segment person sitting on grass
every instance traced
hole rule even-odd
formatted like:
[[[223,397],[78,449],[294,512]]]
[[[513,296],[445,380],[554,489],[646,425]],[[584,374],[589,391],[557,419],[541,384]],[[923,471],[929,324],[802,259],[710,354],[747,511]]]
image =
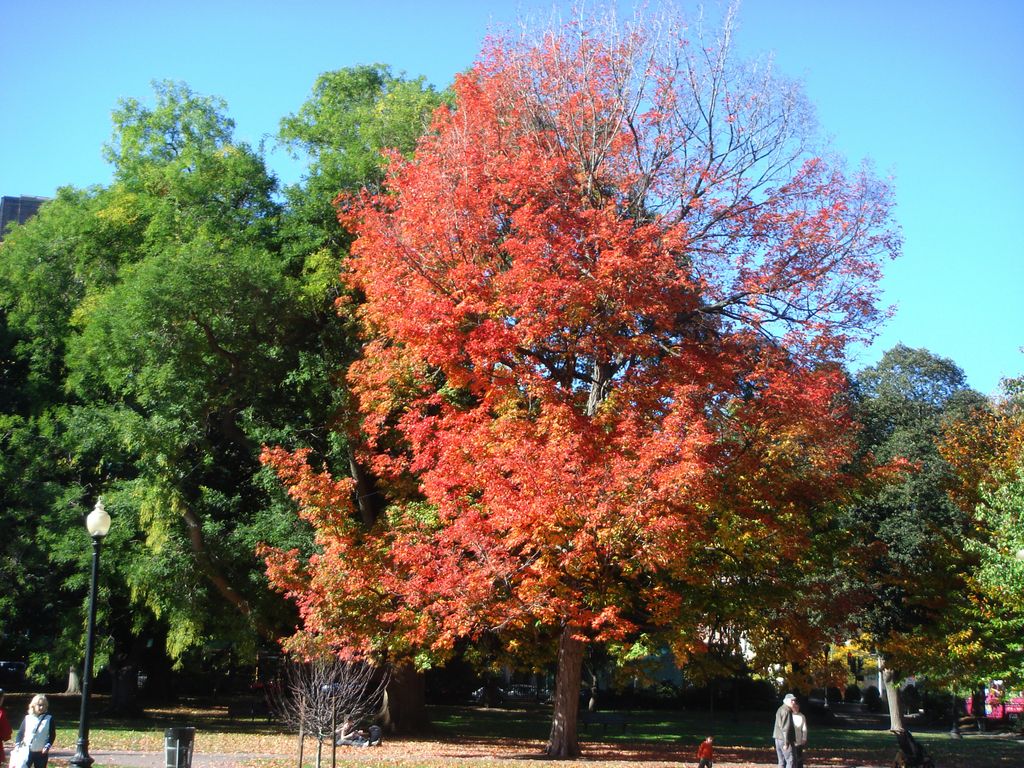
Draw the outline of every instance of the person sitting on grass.
[[[340,729],[338,730],[335,743],[339,745],[352,746],[379,746],[382,742],[382,731],[380,727],[375,725],[370,727],[368,731],[358,728],[352,717],[346,717]]]
[[[346,717],[337,733],[336,744],[350,746],[369,746],[369,735],[364,730],[358,729],[351,717]]]
[[[713,762],[713,737],[709,735],[706,739],[699,744],[696,755],[699,761],[698,768],[712,768]]]

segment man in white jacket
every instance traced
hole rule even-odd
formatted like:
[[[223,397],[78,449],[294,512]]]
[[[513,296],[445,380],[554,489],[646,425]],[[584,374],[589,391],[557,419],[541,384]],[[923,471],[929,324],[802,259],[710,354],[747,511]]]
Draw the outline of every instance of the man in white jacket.
[[[792,704],[792,715],[795,737],[793,752],[793,768],[803,768],[804,764],[804,749],[807,743],[808,737],[808,732],[806,719],[805,715],[800,712],[799,702],[795,699]]]

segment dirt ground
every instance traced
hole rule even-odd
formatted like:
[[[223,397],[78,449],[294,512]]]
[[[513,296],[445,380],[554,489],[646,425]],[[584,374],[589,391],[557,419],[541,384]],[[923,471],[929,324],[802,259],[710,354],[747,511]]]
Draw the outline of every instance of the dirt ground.
[[[547,760],[540,757],[542,743],[509,739],[491,740],[467,740],[454,741],[416,740],[392,741],[378,748],[339,748],[333,762],[341,768],[358,766],[400,768],[404,767],[445,768],[452,765],[467,768],[522,768],[524,761],[530,764],[565,765],[565,762]],[[634,749],[617,745],[591,744],[585,746],[583,758],[569,762],[573,767],[588,766],[595,768],[635,768],[639,765],[663,768],[697,765],[689,751],[667,745],[646,745]],[[296,745],[282,742],[280,751],[259,753],[225,752],[212,751],[210,747],[195,750],[191,768],[289,768],[296,765]],[[167,765],[162,751],[148,751],[99,749],[90,751],[96,766],[118,766],[122,768],[163,768]],[[807,768],[889,768],[892,757],[878,754],[843,754],[819,750],[808,755]],[[715,768],[770,768],[777,765],[773,751],[767,745],[764,749],[733,747],[716,749]],[[65,767],[75,750],[58,750],[51,755],[51,764]],[[303,762],[307,767],[316,765],[316,745],[307,741]],[[1010,768],[1024,763],[997,759],[985,766]],[[321,756],[321,768],[332,766],[330,750],[326,748]],[[936,764],[941,768],[960,768],[959,761],[950,763],[949,756]],[[1019,756],[1024,757],[1024,747]]]

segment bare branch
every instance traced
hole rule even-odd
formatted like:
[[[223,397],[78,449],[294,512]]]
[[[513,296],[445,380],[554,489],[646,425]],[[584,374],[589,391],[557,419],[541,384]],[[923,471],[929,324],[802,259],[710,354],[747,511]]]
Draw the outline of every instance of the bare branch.
[[[286,665],[279,684],[273,688],[272,707],[284,724],[293,730],[313,737],[320,743],[333,743],[336,732],[346,720],[355,723],[372,720],[381,710],[389,677],[386,671],[363,662],[345,662],[333,656],[305,662],[293,661]]]

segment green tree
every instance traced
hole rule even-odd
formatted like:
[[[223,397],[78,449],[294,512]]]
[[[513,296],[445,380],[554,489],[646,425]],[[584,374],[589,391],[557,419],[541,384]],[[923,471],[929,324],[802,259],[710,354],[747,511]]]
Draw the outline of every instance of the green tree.
[[[972,547],[981,561],[976,575],[987,606],[985,617],[990,624],[989,633],[994,639],[987,656],[993,663],[986,671],[985,679],[1001,679],[1014,682],[1018,689],[1024,682],[1024,461],[1020,461],[1012,474],[1002,476],[998,484],[982,491],[982,501],[975,513],[987,534]]]
[[[973,519],[977,535],[968,542],[968,548],[978,559],[978,565],[971,575],[971,610],[951,635],[949,660],[964,670],[963,681],[974,684],[996,679],[1024,683],[1024,512],[1024,379],[1004,380],[1002,395],[990,399],[987,407],[946,425],[941,443],[942,454],[955,470],[957,480],[951,495]]]
[[[432,113],[446,98],[421,78],[411,79],[393,75],[388,67],[379,64],[347,68],[321,74],[299,112],[282,119],[278,140],[295,156],[304,159],[308,170],[301,183],[285,188],[286,205],[281,225],[282,251],[301,281],[303,297],[316,324],[311,331],[318,340],[319,355],[308,357],[317,382],[336,384],[361,347],[354,309],[360,299],[343,288],[340,277],[352,237],[338,222],[336,200],[341,195],[364,189],[378,189],[383,179],[389,153],[411,156],[420,135],[427,129]],[[305,443],[313,448],[316,460],[326,463],[336,473],[353,477],[359,516],[368,527],[382,514],[387,502],[373,474],[356,458],[361,427],[346,388],[326,385],[316,392],[330,414],[330,420],[310,421],[331,427],[333,440],[326,451],[311,432]],[[419,727],[425,718],[423,679],[409,665],[393,670],[388,691],[389,719],[394,729],[409,730]]]
[[[315,333],[319,339],[318,379],[325,383],[349,365],[360,346],[354,312],[339,278],[352,235],[338,223],[336,200],[341,195],[378,187],[383,178],[387,151],[410,156],[442,97],[422,77],[410,80],[392,74],[388,67],[379,64],[351,67],[323,73],[317,78],[309,97],[296,113],[282,119],[277,140],[295,157],[304,161],[308,170],[301,182],[285,188],[286,205],[281,222],[282,251],[300,280],[309,315],[316,320]],[[383,500],[372,476],[356,461],[351,442],[358,432],[354,413],[347,407],[348,393],[337,387],[325,387],[317,392],[323,403],[331,403],[332,423],[342,454],[320,452],[328,463],[356,479],[363,520],[370,522],[383,510]]]
[[[276,187],[261,158],[246,145],[235,143],[221,101],[199,96],[181,84],[157,83],[153,109],[129,99],[114,113],[115,136],[106,150],[115,167],[116,214],[142,223],[142,238],[123,259],[116,283],[96,292],[76,312],[76,332],[69,342],[67,387],[90,408],[105,408],[109,438],[130,455],[129,467],[109,479],[110,506],[138,519],[148,557],[127,559],[124,576],[135,602],[144,604],[168,627],[167,648],[173,658],[214,639],[252,650],[258,638],[272,639],[284,617],[279,602],[267,596],[256,573],[255,545],[261,537],[302,541],[292,515],[268,493],[257,459],[260,442],[309,427],[312,379],[303,376],[305,358],[318,352],[306,340],[310,324],[301,300],[302,286],[281,256],[277,233],[281,207],[272,199]]]
[[[64,360],[75,311],[86,299],[89,287],[108,285],[116,274],[118,253],[114,245],[139,239],[133,223],[102,216],[109,199],[105,190],[60,190],[28,224],[14,227],[0,247],[0,321],[4,395],[0,400],[0,498],[5,524],[0,566],[5,582],[19,587],[5,592],[0,618],[0,637],[8,654],[31,660],[31,670],[38,675],[62,673],[78,653],[81,626],[68,618],[80,605],[89,548],[83,534],[84,500],[97,491],[95,464],[81,461],[80,445],[67,425],[75,401],[65,393],[66,366]]]
[[[266,169],[262,158],[247,145],[233,141],[234,122],[224,114],[227,106],[222,99],[197,95],[184,84],[167,81],[153,83],[156,106],[149,107],[135,99],[124,99],[113,113],[114,132],[103,153],[114,168],[115,187],[129,198],[124,201],[124,215],[143,218],[146,238],[142,255],[162,251],[168,243],[183,243],[198,237],[221,243],[262,245],[272,239],[280,208],[272,200],[277,184]]]
[[[964,416],[985,403],[983,397],[968,387],[963,372],[951,361],[922,350],[899,345],[885,353],[879,363],[860,372],[854,379],[863,429],[863,448],[880,464],[904,463],[904,469],[894,481],[882,483],[847,511],[846,525],[860,537],[864,566],[858,586],[866,596],[856,618],[883,660],[883,673],[890,700],[892,728],[901,728],[898,681],[908,673],[930,673],[927,648],[944,642],[943,627],[958,607],[970,566],[964,543],[971,531],[970,519],[946,494],[952,478],[951,468],[940,454],[937,441],[947,420]]]
[[[410,156],[419,137],[428,127],[433,110],[442,102],[442,96],[422,78],[410,79],[393,75],[387,66],[377,64],[346,68],[324,73],[317,78],[310,96],[295,114],[282,118],[278,138],[294,157],[305,160],[308,171],[303,181],[284,190],[288,201],[284,225],[286,249],[304,258],[316,257],[312,263],[320,267],[330,254],[335,260],[343,254],[351,238],[338,223],[335,201],[340,194],[368,187],[375,190],[383,179],[385,166],[383,153],[391,150]],[[336,278],[338,263],[330,263],[331,278]]]
[[[63,189],[27,226],[15,227],[0,248],[0,359],[4,374],[0,420],[2,503],[9,523],[0,570],[23,587],[4,598],[0,635],[14,654],[32,653],[37,675],[61,673],[80,655],[81,626],[66,616],[84,604],[88,551],[81,519],[101,492],[116,522],[105,548],[101,626],[109,637],[99,656],[128,671],[148,639],[156,638],[180,664],[209,647],[231,647],[243,656],[293,622],[288,606],[266,589],[262,568],[254,553],[259,541],[306,548],[309,540],[277,483],[257,462],[260,444],[307,445],[333,467],[348,469],[347,430],[335,429],[346,395],[334,384],[355,343],[350,320],[334,311],[345,235],[332,210],[335,196],[379,179],[383,143],[392,136],[408,150],[413,140],[400,138],[418,92],[427,111],[438,97],[420,81],[405,82],[379,67],[353,70],[347,96],[339,96],[347,71],[322,77],[310,103],[293,119],[293,143],[303,134],[311,168],[304,183],[288,189],[283,206],[260,154],[236,140],[222,100],[202,96],[180,83],[156,83],[152,103],[127,98],[114,113],[114,130],[105,151],[115,173],[109,188]],[[51,623],[40,622],[28,608],[43,599],[58,609]]]
[[[124,659],[148,620],[148,631],[163,636],[172,659],[214,640],[250,649],[288,614],[262,588],[254,548],[258,538],[302,541],[293,513],[263,476],[255,455],[262,439],[280,440],[309,424],[310,383],[301,374],[307,347],[300,287],[287,272],[276,237],[280,207],[273,199],[275,184],[258,154],[233,140],[222,102],[197,95],[182,84],[158,83],[153,108],[129,99],[117,110],[107,156],[114,164],[114,184],[106,189],[64,190],[33,220],[6,238],[0,286],[13,365],[21,371],[19,416],[35,442],[48,441],[38,461],[60,470],[49,474],[51,493],[40,493],[23,480],[11,491],[26,501],[17,515],[30,526],[18,540],[39,544],[42,554],[30,571],[55,573],[55,581],[80,600],[81,515],[101,491],[116,519],[107,566],[118,571],[108,584],[134,612],[111,610],[103,624],[116,634],[110,658]],[[52,671],[77,654],[79,627],[65,621],[68,643],[40,643],[39,669]]]

